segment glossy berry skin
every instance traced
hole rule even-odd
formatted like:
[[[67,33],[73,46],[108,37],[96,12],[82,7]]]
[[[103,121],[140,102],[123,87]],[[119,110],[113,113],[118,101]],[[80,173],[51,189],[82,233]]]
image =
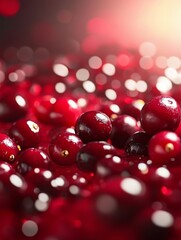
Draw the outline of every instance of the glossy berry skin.
[[[141,111],[140,118],[142,128],[148,133],[150,134],[154,134],[161,131],[167,130],[172,131],[176,130],[179,125],[181,116],[181,112],[180,107],[176,101],[172,97],[168,97],[164,96],[161,95],[153,98],[148,102],[144,105]]]
[[[69,98],[60,98],[54,103],[56,104],[53,104],[50,115],[51,123],[54,125],[61,127],[70,127],[74,126],[77,119],[81,112],[80,108],[74,100]]]
[[[121,173],[129,168],[129,163],[126,159],[119,156],[117,156],[112,154],[108,154],[106,155],[98,161],[96,169],[96,174],[101,177],[103,178],[111,176],[117,174],[121,174]]]
[[[181,144],[180,139],[176,133],[168,131],[163,131],[156,134],[151,138],[149,142],[148,149],[149,156],[153,163],[156,164],[165,164],[173,159],[175,159],[178,155],[180,152]]]
[[[57,101],[56,100],[53,96],[49,95],[45,95],[36,99],[35,103],[34,101],[33,111],[38,120],[39,121],[46,124],[51,124],[51,122],[50,115],[53,104]]]
[[[116,156],[117,152],[116,149],[110,144],[106,143],[108,142],[100,141],[96,141],[94,142],[90,142],[83,146],[78,153],[76,159],[77,165],[80,170],[90,172],[95,172],[96,170],[96,166],[99,160],[108,154],[115,154]]]
[[[4,161],[9,163],[13,163],[16,159],[16,158],[19,153],[20,149],[16,143],[7,135],[2,133],[0,133],[0,161]]]
[[[130,137],[126,143],[125,148],[124,148],[126,153],[129,155],[142,155],[147,156],[148,154],[148,143],[151,137],[151,136],[146,133],[147,132],[141,131],[137,131],[139,132],[136,132]]]
[[[23,117],[25,117],[28,111],[28,105],[27,101],[22,94],[17,93],[11,89],[6,91],[6,88],[4,92],[2,88],[1,90],[0,99],[0,110],[1,108],[0,115],[0,121],[7,122],[12,122],[17,120]]]
[[[132,134],[140,130],[136,119],[128,115],[122,114],[124,115],[117,116],[117,118],[113,119],[112,124],[112,129],[111,136],[110,138],[113,145],[114,146],[118,148],[124,148],[125,145],[130,136],[132,136]]]
[[[11,126],[9,130],[9,136],[16,141],[17,144],[20,145],[21,148],[24,149],[32,147],[36,147],[40,141],[40,129],[38,124],[31,120],[24,119],[20,119]]]
[[[65,133],[59,134],[56,138],[52,140],[49,146],[49,151],[52,161],[59,165],[63,166],[66,165],[70,165],[74,164],[76,160],[76,156],[78,152],[81,148],[83,144],[80,138],[74,134],[66,132]]]
[[[26,149],[20,153],[17,160],[17,164],[16,168],[19,173],[23,175],[24,174],[25,174],[29,171],[35,168],[49,169],[51,161],[48,155],[43,151],[39,149],[35,148],[30,148]]]
[[[81,138],[84,143],[86,143],[92,141],[107,141],[110,136],[112,128],[112,126],[110,118],[105,114],[101,112],[97,111],[89,111],[84,113],[77,119],[75,126],[75,131],[77,135]]]

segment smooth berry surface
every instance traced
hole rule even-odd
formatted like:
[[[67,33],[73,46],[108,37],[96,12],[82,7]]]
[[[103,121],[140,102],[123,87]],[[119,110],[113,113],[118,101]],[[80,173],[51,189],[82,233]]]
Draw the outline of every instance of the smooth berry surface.
[[[176,130],[179,125],[181,117],[181,112],[179,104],[178,104],[174,98],[160,95],[162,96],[157,96],[153,98],[144,105],[141,111],[140,118],[142,128],[148,133],[150,134],[154,134],[160,131],[167,130],[172,131]]]
[[[105,141],[109,139],[111,133],[112,127],[111,121],[109,117],[105,114],[101,112],[97,111],[89,111],[84,113],[77,119],[75,126],[75,131],[77,135],[81,138],[84,143],[86,143],[92,141]]]
[[[136,119],[128,115],[122,114],[124,115],[117,116],[112,122],[112,129],[111,136],[110,138],[113,145],[118,148],[124,148],[126,142],[132,134],[136,132],[140,129]]]
[[[20,149],[18,145],[17,146],[16,142],[11,139],[8,135],[0,133],[0,161],[4,161],[10,163],[11,163],[15,162],[16,158],[18,155],[20,151]]]
[[[81,148],[83,144],[80,138],[74,134],[66,132],[61,134],[60,134],[54,139],[52,141],[49,146],[49,150],[52,161],[59,165],[70,165],[75,163],[77,154]]]
[[[9,132],[9,136],[23,149],[29,148],[32,147],[36,147],[40,141],[40,129],[39,125],[35,122],[29,119],[22,119],[17,121],[10,127]]]
[[[156,134],[150,139],[148,147],[149,156],[153,163],[161,163],[163,164],[173,160],[176,158],[181,150],[181,143],[180,139],[176,133],[168,131],[163,131]]]

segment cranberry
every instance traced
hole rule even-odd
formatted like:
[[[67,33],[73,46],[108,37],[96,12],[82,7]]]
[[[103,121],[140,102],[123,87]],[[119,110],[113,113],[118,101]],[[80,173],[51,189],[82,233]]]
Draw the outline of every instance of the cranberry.
[[[139,132],[136,132],[130,137],[126,143],[125,148],[125,152],[129,155],[148,155],[148,143],[151,137],[146,132],[142,131],[137,131]]]
[[[70,127],[74,126],[77,119],[81,112],[81,111],[77,104],[73,99],[69,98],[60,98],[54,103],[56,104],[53,104],[50,115],[51,123],[61,127],[61,126]]]
[[[161,202],[157,202],[152,204],[152,207],[149,208],[143,211],[136,220],[136,224],[138,233],[138,239],[145,239],[149,240],[156,239],[156,240],[163,239],[167,240],[172,239],[171,237],[173,233],[174,227],[174,216],[169,210],[162,206]]]
[[[178,155],[180,153],[181,145],[180,139],[176,133],[168,131],[163,131],[156,134],[150,139],[148,147],[149,156],[153,163],[158,164],[166,164],[173,159],[175,159]]]
[[[120,218],[118,219],[122,221],[130,220],[130,217],[136,214],[142,207],[147,205],[149,202],[149,195],[148,190],[145,184],[140,180],[136,178],[130,177],[125,177],[115,176],[110,178],[109,178],[104,182],[102,184],[99,191],[98,195],[99,197],[99,194],[107,194],[104,196],[108,196],[112,198],[112,200],[116,199],[116,202],[112,205],[115,206],[118,204],[119,212],[119,216],[115,216]],[[103,200],[101,205],[100,203],[101,210],[104,207]],[[103,210],[106,211],[107,209]]]
[[[2,92],[4,91],[1,88],[2,93],[0,96],[0,120],[3,121],[8,122],[12,122],[17,120],[25,116],[27,116],[26,115],[28,111],[28,105],[27,101],[22,94],[20,94],[11,89],[11,90]]]
[[[115,118],[114,117],[121,114],[121,110],[119,106],[115,103],[109,102],[108,102],[101,104],[101,105],[99,110],[104,113],[111,118]]]
[[[59,134],[56,138],[52,140],[49,146],[49,150],[52,161],[59,165],[70,165],[74,164],[76,160],[76,156],[83,144],[80,138],[73,134],[66,132],[65,133]]]
[[[50,113],[53,105],[56,101],[56,100],[53,96],[49,95],[44,95],[40,97],[34,102],[34,113],[38,120],[43,123],[50,124],[51,124]]]
[[[75,126],[75,131],[77,135],[81,138],[84,143],[86,143],[92,141],[107,141],[110,136],[112,128],[112,126],[110,118],[105,114],[101,112],[97,111],[89,111],[84,113],[77,119]]]
[[[113,118],[112,125],[112,131],[111,136],[110,138],[113,145],[114,146],[118,148],[124,148],[126,142],[132,134],[138,131],[139,131],[139,127],[137,122],[136,119],[128,115],[119,115],[121,116],[117,116],[114,120]]]
[[[9,136],[23,149],[31,147],[36,147],[40,141],[40,129],[38,124],[31,120],[24,119],[20,119],[11,126],[9,130]]]
[[[126,104],[124,104],[122,111],[123,113],[131,116],[138,120],[140,119],[140,113],[142,108],[144,104],[144,101],[140,99],[135,99],[137,100],[132,100],[130,103]]]
[[[83,171],[94,172],[96,169],[97,162],[106,155],[109,154],[115,154],[117,153],[115,148],[110,144],[106,143],[108,142],[100,141],[96,141],[94,142],[90,142],[83,146],[77,154],[76,160],[78,168]]]
[[[96,171],[98,176],[103,177],[101,178],[106,177],[116,174],[121,174],[123,171],[128,169],[129,167],[129,162],[124,158],[119,157],[121,156],[117,156],[112,154],[108,154],[106,155],[98,161]]]
[[[22,174],[24,174],[31,170],[32,169],[36,168],[40,168],[49,169],[50,167],[50,161],[51,161],[48,155],[43,151],[39,149],[33,148],[28,148],[20,153],[17,160],[17,167],[16,167],[18,172]]]
[[[18,145],[7,135],[2,133],[0,133],[0,160],[3,161],[7,162],[12,163],[16,160],[16,158],[19,153],[20,149]]]
[[[51,182],[54,176],[52,172],[49,170],[44,169],[40,168],[35,168],[27,172],[27,173],[24,177],[26,181],[33,185],[36,192],[40,192],[40,191],[50,194],[52,190]]]
[[[161,131],[166,130],[172,131],[176,130],[179,125],[180,122],[181,112],[180,108],[177,102],[172,97],[168,97],[164,96],[161,95],[153,98],[148,102],[144,105],[141,111],[140,118],[142,128],[148,133],[150,134],[154,134]]]

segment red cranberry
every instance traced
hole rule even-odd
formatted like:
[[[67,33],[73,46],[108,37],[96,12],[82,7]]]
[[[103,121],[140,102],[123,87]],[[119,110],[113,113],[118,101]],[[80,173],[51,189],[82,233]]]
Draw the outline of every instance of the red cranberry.
[[[51,161],[48,155],[43,151],[39,149],[33,148],[29,148],[21,152],[19,156],[18,155],[17,167],[16,167],[18,172],[22,174],[24,174],[31,170],[32,169],[36,168],[49,169],[50,167],[50,161]]]
[[[121,114],[121,110],[119,106],[115,103],[109,102],[108,102],[101,104],[101,105],[99,110],[104,113],[111,118],[115,118],[114,117]]]
[[[9,130],[9,134],[11,138],[15,140],[18,145],[23,149],[31,147],[36,147],[38,144],[40,140],[40,129],[38,124],[31,120],[24,119],[20,119],[11,126]]]
[[[84,143],[86,143],[92,141],[106,141],[110,136],[112,128],[112,126],[110,118],[105,114],[101,112],[97,111],[89,111],[84,113],[77,119],[75,126],[75,131],[77,135],[81,138]]]
[[[132,100],[130,103],[124,104],[122,111],[123,113],[133,117],[138,120],[140,119],[140,113],[142,108],[144,104],[144,101],[140,99],[135,99],[137,100]]]
[[[174,215],[164,207],[163,207],[161,203],[157,202],[152,204],[152,207],[149,208],[142,212],[136,220],[136,224],[138,233],[138,239],[149,240],[153,240],[153,239],[157,240],[162,239],[167,240],[172,239],[174,226]]]
[[[114,177],[109,178],[104,182],[103,182],[99,191],[98,195],[98,197],[101,192],[101,194],[105,194],[113,198],[114,199],[115,198],[118,205],[119,211],[119,216],[117,216],[121,221],[125,221],[130,219],[131,216],[135,215],[135,213],[139,211],[141,208],[149,203],[149,196],[147,188],[145,184],[141,180],[131,177],[124,177],[116,176]],[[102,209],[104,207],[103,202],[99,205]]]
[[[61,126],[70,127],[74,126],[77,119],[81,112],[80,109],[77,104],[73,99],[67,98],[60,98],[54,103],[56,104],[53,104],[50,115],[51,123],[56,125],[57,126]]]
[[[80,138],[73,134],[67,132],[60,134],[56,137],[56,138],[52,140],[49,146],[49,150],[52,161],[59,165],[70,165],[74,164],[76,160],[76,156],[83,144]]]
[[[45,95],[40,97],[35,101],[34,106],[34,113],[38,120],[43,123],[50,124],[51,124],[50,113],[53,105],[56,101],[56,100],[53,96],[49,95]]]
[[[163,131],[156,134],[150,139],[148,147],[149,156],[153,163],[158,164],[166,164],[173,159],[175,159],[178,155],[180,153],[181,145],[180,139],[176,133],[168,131]]]
[[[106,177],[116,174],[121,174],[123,171],[128,169],[129,167],[129,162],[124,158],[120,158],[122,157],[110,154],[108,154],[103,157],[103,158],[98,161],[96,171],[98,176],[103,177],[101,178]]]
[[[136,119],[128,115],[119,115],[121,116],[117,116],[114,120],[113,118],[112,125],[112,131],[111,136],[110,138],[113,145],[114,146],[118,148],[124,148],[125,145],[127,140],[128,140],[131,135],[139,130],[139,127],[137,122]]]
[[[148,143],[150,139],[150,135],[143,131],[138,131],[131,136],[126,143],[125,148],[124,146],[125,152],[129,155],[148,155]]]
[[[23,117],[27,114],[28,110],[28,104],[26,100],[23,96],[23,95],[18,93],[11,89],[12,90],[2,92],[2,93],[0,96],[0,119],[1,121],[10,122],[15,121]],[[2,88],[1,91],[3,91]]]
[[[20,149],[18,145],[7,135],[2,133],[0,133],[0,160],[3,161],[7,162],[12,163],[14,162],[16,158],[19,153]]]
[[[52,172],[48,170],[40,168],[35,168],[31,170],[24,176],[26,181],[33,185],[35,190],[37,191],[41,191],[50,194],[52,190],[51,182],[54,176]]]
[[[78,153],[76,159],[77,165],[79,169],[83,171],[94,172],[96,169],[97,162],[106,155],[109,154],[117,154],[116,150],[112,145],[107,143],[108,142],[100,141],[96,141],[94,142],[90,142],[83,146]]]
[[[172,97],[158,96],[153,98],[148,102],[144,105],[141,111],[140,119],[142,128],[148,133],[150,134],[154,134],[161,131],[166,130],[172,131],[176,130],[179,125],[180,121],[181,111],[179,106],[177,102]]]

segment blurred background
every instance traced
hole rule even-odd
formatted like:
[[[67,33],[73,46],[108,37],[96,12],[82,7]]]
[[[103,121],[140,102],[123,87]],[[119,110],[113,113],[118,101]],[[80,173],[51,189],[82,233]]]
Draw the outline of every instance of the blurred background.
[[[96,52],[100,48],[108,51],[108,47],[115,52],[117,48],[128,49],[138,49],[142,43],[147,42],[152,53],[160,55],[171,56],[181,56],[181,30],[181,1],[177,0],[154,0],[150,1],[140,0],[70,0],[0,0],[0,47],[1,55],[11,51],[15,48],[19,48],[23,46],[30,47],[34,49],[39,48],[45,48],[54,53],[72,53],[82,51],[89,54]]]

